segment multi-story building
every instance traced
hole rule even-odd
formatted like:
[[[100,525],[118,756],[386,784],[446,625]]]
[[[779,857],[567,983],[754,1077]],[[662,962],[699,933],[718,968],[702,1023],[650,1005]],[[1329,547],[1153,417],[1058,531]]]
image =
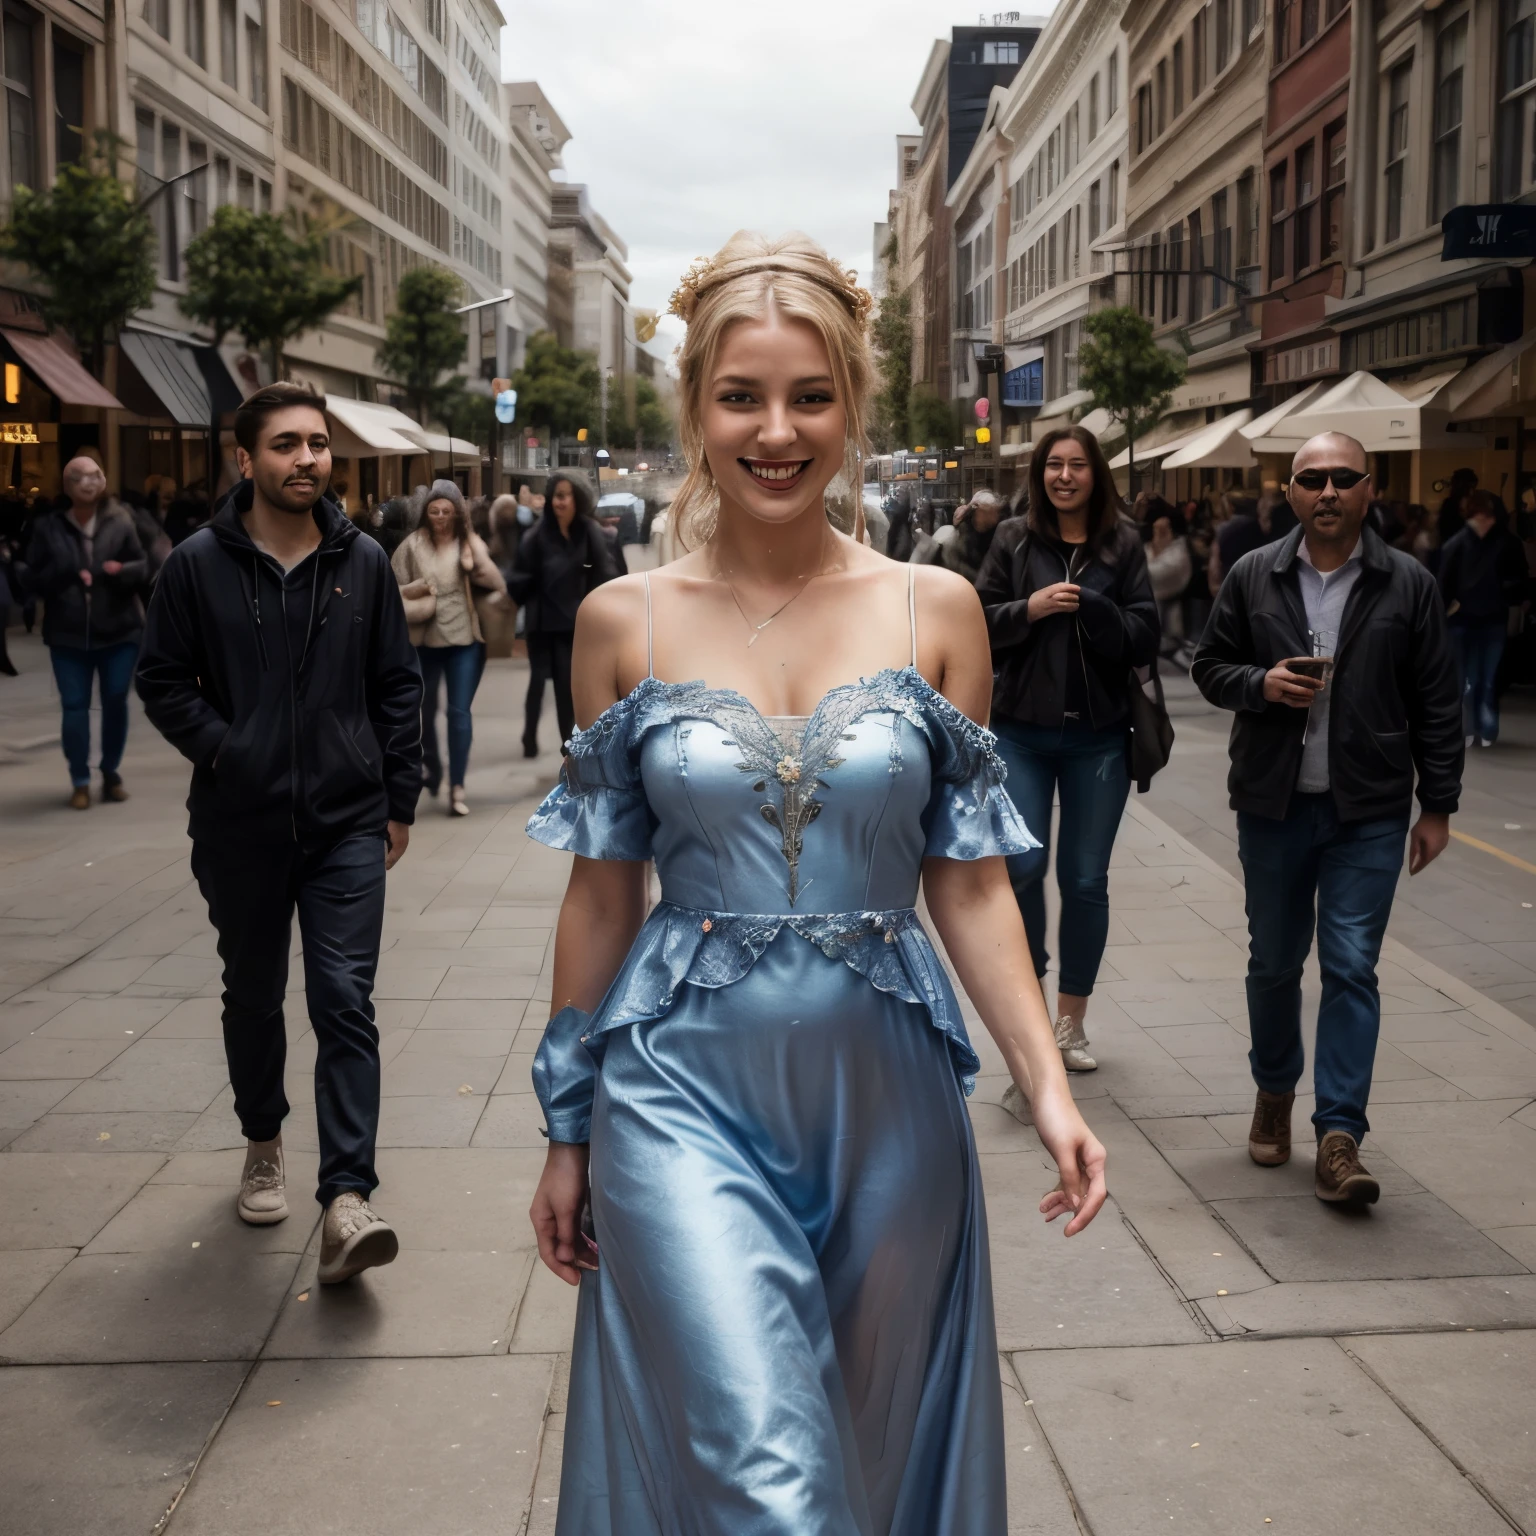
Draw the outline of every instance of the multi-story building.
[[[1115,250],[1123,243],[1127,160],[1126,41],[1121,25],[1126,0],[1088,0],[1085,4],[1058,7],[1003,103],[998,124],[1009,145],[1006,167],[1008,221],[1003,233],[997,303],[1005,369],[1002,380],[1003,460],[1024,458],[1030,437],[1063,424],[1089,402],[1078,386],[1077,361],[1084,317],[1114,297]],[[1108,439],[1108,421],[1092,420]]]
[[[1254,299],[1259,285],[1259,225],[1267,84],[1267,44],[1260,0],[1129,0],[1122,23],[1128,39],[1129,170],[1126,185],[1126,246],[1117,264],[1119,293],[1151,320],[1160,343],[1185,352],[1188,371],[1164,418],[1135,450],[1140,469],[1212,420],[1252,410],[1252,346],[1260,340]],[[1226,472],[1193,467],[1179,471],[1206,483]],[[1179,482],[1168,487],[1181,493],[1195,486]]]
[[[508,254],[507,282],[514,292],[513,306],[519,332],[512,361],[514,368],[520,364],[522,346],[528,334],[558,328],[551,316],[549,288],[549,249],[555,172],[562,169],[561,154],[571,135],[540,87],[532,81],[505,85],[509,118],[509,202],[506,250]],[[567,314],[562,317],[567,331],[573,325],[573,317]]]

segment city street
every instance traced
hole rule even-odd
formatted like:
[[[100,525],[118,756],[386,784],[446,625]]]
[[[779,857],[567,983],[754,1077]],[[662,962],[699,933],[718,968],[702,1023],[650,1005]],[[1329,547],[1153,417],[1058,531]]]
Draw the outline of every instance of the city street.
[[[45,651],[12,633],[21,678],[0,681],[0,1477],[6,1536],[480,1536],[546,1536],[554,1530],[573,1294],[538,1265],[525,1213],[544,1154],[528,1069],[548,1008],[553,925],[568,860],[525,839],[522,824],[558,769],[551,717],[538,761],[519,756],[523,664],[492,661],[478,696],[467,821],[424,801],[406,858],[392,874],[377,1003],[385,1072],[377,1208],[400,1232],[399,1260],[336,1289],[318,1287],[312,1065],[299,967],[289,977],[288,1222],[244,1228],[232,1210],[242,1154],[219,1038],[218,962],[184,838],[187,767],[135,711],[123,772],[132,800],[71,812]],[[1261,1532],[1536,1533],[1536,711],[1511,707],[1503,745],[1470,763],[1459,842],[1401,893],[1380,970],[1385,1012],[1364,1160],[1384,1185],[1380,1204],[1355,1215],[1315,1200],[1302,1096],[1297,1157],[1278,1170],[1248,1161],[1244,907],[1224,783],[1226,722],[1175,679],[1176,757],[1148,797],[1132,796],[1112,866],[1110,944],[1087,1026],[1101,1069],[1073,1085],[1110,1155],[1111,1202],[1088,1232],[1066,1243],[1035,1211],[1055,1175],[1033,1130],[1004,1110],[1001,1059],[971,1015],[984,1070],[970,1109],[984,1166],[1007,1414],[1010,1532],[1038,1536]]]

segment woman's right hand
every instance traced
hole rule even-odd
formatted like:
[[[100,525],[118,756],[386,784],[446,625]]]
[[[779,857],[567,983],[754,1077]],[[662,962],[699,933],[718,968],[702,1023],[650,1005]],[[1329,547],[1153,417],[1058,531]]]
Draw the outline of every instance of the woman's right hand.
[[[593,1249],[580,1230],[581,1215],[588,1196],[588,1145],[550,1142],[544,1167],[529,1213],[536,1235],[541,1259],[551,1271],[571,1285],[579,1284],[581,1270],[596,1268],[590,1257]]]
[[[1037,622],[1054,614],[1074,613],[1078,610],[1080,589],[1077,583],[1059,582],[1038,589],[1028,598],[1027,612],[1030,622]]]

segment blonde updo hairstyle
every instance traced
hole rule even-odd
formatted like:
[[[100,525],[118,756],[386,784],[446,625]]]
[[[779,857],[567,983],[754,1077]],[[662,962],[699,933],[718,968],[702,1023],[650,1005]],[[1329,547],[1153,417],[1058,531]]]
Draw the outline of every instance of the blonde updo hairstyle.
[[[719,492],[704,451],[702,425],[704,396],[723,338],[733,323],[763,320],[770,311],[811,324],[821,337],[829,357],[836,395],[846,414],[845,462],[825,493],[828,516],[836,527],[857,537],[862,529],[861,484],[867,405],[873,379],[873,363],[866,334],[871,296],[857,285],[854,273],[838,266],[820,246],[803,234],[792,233],[772,241],[750,231],[737,232],[713,258],[697,260],[674,295],[670,311],[684,320],[688,330],[679,351],[679,437],[688,472],[671,508],[672,525],[685,548],[696,548],[712,535],[718,518]]]

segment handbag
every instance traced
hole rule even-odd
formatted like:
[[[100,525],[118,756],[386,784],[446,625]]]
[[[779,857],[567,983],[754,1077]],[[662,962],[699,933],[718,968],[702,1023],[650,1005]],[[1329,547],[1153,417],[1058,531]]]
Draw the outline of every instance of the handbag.
[[[1129,669],[1127,682],[1129,706],[1129,736],[1128,751],[1130,775],[1140,793],[1147,793],[1153,776],[1168,764],[1175,737],[1175,732],[1166,708],[1160,676],[1155,662],[1151,666]]]

